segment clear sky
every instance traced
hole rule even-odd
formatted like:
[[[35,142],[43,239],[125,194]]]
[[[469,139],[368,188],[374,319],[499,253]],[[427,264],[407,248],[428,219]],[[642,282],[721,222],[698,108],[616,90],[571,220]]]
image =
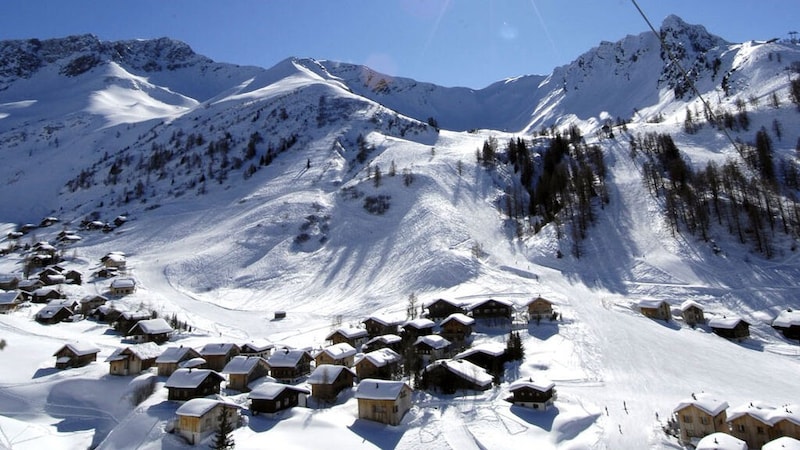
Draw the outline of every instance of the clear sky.
[[[3,0],[0,4],[0,39],[48,38],[87,33],[95,34],[102,40],[169,37],[186,42],[199,53],[221,62],[269,67],[290,56],[307,57],[362,64],[385,73],[443,85],[482,88],[495,81],[524,74],[549,74],[555,67],[568,63],[603,40],[612,41],[649,30],[630,0],[214,0]],[[666,15],[676,14],[689,23],[705,25],[709,31],[732,42],[788,36],[789,31],[800,31],[800,0],[638,0],[640,5],[657,29]]]

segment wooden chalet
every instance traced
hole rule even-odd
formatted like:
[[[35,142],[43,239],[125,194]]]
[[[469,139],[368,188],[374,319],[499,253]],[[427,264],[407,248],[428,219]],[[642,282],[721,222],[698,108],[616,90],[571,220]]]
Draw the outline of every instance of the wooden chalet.
[[[129,295],[134,293],[136,289],[136,283],[135,279],[131,278],[115,278],[111,283],[109,287],[109,291],[110,295],[117,296],[122,296]]]
[[[691,398],[682,401],[674,408],[674,415],[680,430],[679,439],[682,443],[687,444],[698,438],[717,432],[728,432],[726,410],[728,406],[727,402],[721,401],[706,393],[692,394]]]
[[[538,321],[544,319],[553,319],[554,313],[553,302],[540,296],[538,296],[526,304],[527,312],[529,321]]]
[[[321,350],[314,358],[316,366],[325,365],[337,365],[351,367],[354,365],[354,358],[357,350],[347,343],[341,343],[332,345]]]
[[[99,322],[111,324],[115,324],[123,316],[123,312],[117,309],[113,305],[105,304],[98,307],[91,312],[90,317]]]
[[[161,354],[161,349],[156,343],[148,342],[117,349],[104,361],[109,362],[109,373],[112,375],[118,375],[125,376],[138,374],[153,367],[157,358]]]
[[[406,412],[411,408],[412,402],[411,395],[413,391],[409,385],[401,381],[392,381],[367,378],[360,382],[356,390],[355,397],[358,402],[358,418],[398,426]]]
[[[255,356],[267,359],[274,348],[274,344],[264,339],[255,339],[240,345],[240,355],[249,356]]]
[[[749,323],[742,319],[737,317],[714,317],[707,322],[709,326],[715,334],[730,340],[741,340],[749,337]]]
[[[13,273],[2,273],[0,276],[0,290],[11,291],[17,289],[19,282],[23,279],[21,275]]]
[[[104,267],[94,272],[93,276],[97,278],[103,278],[105,279],[114,277],[119,274],[119,269],[111,267]]]
[[[669,303],[663,300],[657,299],[640,299],[637,303],[641,313],[647,318],[669,321],[671,317],[671,311]]]
[[[160,344],[168,341],[174,330],[164,318],[140,320],[125,334],[136,342],[150,342]]]
[[[162,352],[155,360],[159,376],[169,376],[179,368],[180,363],[197,358],[200,358],[200,354],[195,350],[193,348],[180,346],[181,347],[170,347],[162,351]]]
[[[124,253],[120,252],[111,252],[101,257],[100,261],[102,265],[106,268],[113,268],[119,270],[125,269],[127,262],[126,258]]]
[[[0,313],[5,313],[13,311],[19,308],[25,301],[25,297],[21,292],[15,291],[5,291],[0,293]]]
[[[432,335],[422,336],[418,337],[414,343],[412,344],[415,349],[417,354],[426,362],[446,357],[451,347],[451,342],[439,335],[430,334]]]
[[[63,273],[63,277],[64,275],[67,284],[80,285],[82,284],[82,274],[75,270],[69,270],[64,272]]]
[[[331,342],[332,344],[347,343],[357,349],[367,341],[368,337],[367,330],[363,328],[349,327],[341,327],[327,335],[326,340]]]
[[[453,394],[460,390],[479,391],[485,391],[492,387],[493,377],[483,369],[468,361],[464,360],[456,360],[440,359],[428,365],[423,369],[421,383],[424,389],[437,391],[447,394]]]
[[[203,346],[199,351],[201,357],[207,361],[207,368],[221,372],[227,363],[240,353],[240,349],[238,345],[231,343],[210,343]]]
[[[75,312],[79,309],[80,305],[78,301],[73,299],[63,298],[61,299],[56,299],[52,300],[47,303],[48,306],[64,306]]]
[[[800,311],[796,310],[788,309],[783,311],[773,320],[772,325],[773,328],[781,332],[787,339],[800,340]]]
[[[96,361],[100,349],[90,344],[79,342],[66,344],[53,354],[56,359],[55,367],[58,369],[64,369],[85,366],[92,362]]]
[[[81,298],[79,302],[80,306],[80,312],[85,315],[88,315],[99,307],[107,303],[108,300],[107,297],[100,295],[88,295]]]
[[[125,336],[139,321],[151,319],[152,315],[149,311],[125,311],[120,313],[113,322],[114,329]],[[106,321],[108,321],[108,316],[106,316]]]
[[[355,369],[357,374],[360,379],[370,378],[393,379],[399,371],[399,367],[402,360],[401,356],[396,352],[388,348],[384,348],[363,354],[356,358],[355,365]]]
[[[75,313],[68,307],[56,304],[57,305],[46,305],[36,313],[35,320],[40,323],[50,325],[59,323],[70,319]]]
[[[37,278],[39,278],[45,286],[49,286],[61,284],[65,284],[67,280],[65,276],[62,272],[51,266],[46,268],[37,274]]]
[[[32,293],[41,288],[44,287],[44,283],[37,278],[28,279],[20,280],[17,285],[17,289],[23,292]]]
[[[464,359],[486,370],[492,375],[497,376],[502,373],[504,364],[507,360],[506,351],[506,345],[498,343],[486,343],[475,346],[455,355],[453,359]]]
[[[471,337],[475,320],[472,318],[462,313],[455,313],[446,317],[440,324],[440,335],[446,339],[454,343],[463,343]]]
[[[33,291],[31,298],[31,303],[47,303],[55,299],[61,299],[66,298],[66,294],[63,294],[58,288],[52,287],[42,287]]]
[[[311,366],[310,364],[313,359],[306,350],[298,349],[291,350],[286,348],[274,352],[267,361],[270,368],[270,375],[278,381],[288,383],[294,383],[302,377],[308,375],[311,371]]]
[[[267,382],[261,384],[249,393],[248,397],[250,401],[250,409],[254,415],[261,413],[272,414],[297,406],[305,406],[307,397],[311,392],[307,389],[297,386],[274,382]]]
[[[217,399],[195,398],[184,402],[176,411],[176,416],[174,432],[185,439],[191,445],[199,443],[218,430],[223,414],[227,414],[227,419],[233,428],[237,427],[240,421],[240,406]]]
[[[405,322],[402,326],[401,336],[405,342],[414,342],[418,337],[433,334],[436,325],[432,320],[425,318],[417,318]]]
[[[501,299],[487,299],[473,303],[468,307],[470,315],[476,320],[495,321],[499,320],[506,321],[510,321],[514,310],[513,302]]]
[[[311,395],[316,398],[329,401],[335,400],[337,396],[341,391],[352,387],[356,376],[355,372],[350,368],[345,366],[339,365],[321,364],[316,367],[307,380],[307,382],[311,387]]]
[[[512,396],[509,400],[513,405],[545,411],[554,404],[554,402],[557,398],[557,394],[554,382],[547,380],[535,380],[530,378],[526,379],[521,379],[514,382],[509,386],[509,390]]]
[[[195,398],[199,398],[220,393],[220,385],[224,381],[224,377],[215,371],[208,369],[197,369],[179,368],[169,376],[164,386],[168,389],[168,399],[181,401]]]
[[[686,300],[680,305],[681,315],[685,323],[691,326],[705,323],[704,311],[702,305],[692,300]]]
[[[800,439],[800,404],[789,404],[775,409],[772,416],[774,436],[772,437],[790,437],[794,439]],[[798,450],[800,450],[800,446],[798,446]]]
[[[363,321],[366,330],[369,337],[373,337],[386,334],[398,334],[398,328],[402,321],[388,318],[388,317],[381,315],[373,315]]]
[[[749,448],[758,449],[777,436],[773,426],[775,421],[774,418],[775,408],[758,402],[750,402],[750,403],[728,409],[727,423],[730,429],[729,433],[733,436],[746,442]]]
[[[461,302],[441,298],[425,303],[424,307],[427,311],[427,317],[435,320],[444,318],[452,314],[460,313],[464,314],[468,311],[463,307]]]
[[[366,352],[378,350],[384,348],[388,348],[396,352],[399,352],[402,345],[402,339],[399,335],[392,334],[382,335],[372,338],[362,346],[362,351]]]
[[[237,355],[226,364],[222,372],[228,376],[228,380],[227,387],[241,392],[249,392],[248,384],[255,380],[269,375],[270,368],[266,360],[258,356],[251,356]]]

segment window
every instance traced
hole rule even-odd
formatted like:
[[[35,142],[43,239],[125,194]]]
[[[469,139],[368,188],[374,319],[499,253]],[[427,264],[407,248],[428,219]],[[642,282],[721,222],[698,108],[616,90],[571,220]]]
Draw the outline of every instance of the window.
[[[398,406],[399,405],[394,405],[393,410],[394,413],[397,413],[399,409]]]
[[[757,426],[757,434],[764,434],[764,428],[760,426]]]
[[[683,415],[683,422],[686,423],[692,423],[693,421],[691,416],[687,415]]]
[[[738,424],[736,427],[737,431],[744,433],[746,430],[745,426],[742,424]]]
[[[705,425],[709,425],[710,421],[708,417],[701,417],[700,420],[701,424]]]

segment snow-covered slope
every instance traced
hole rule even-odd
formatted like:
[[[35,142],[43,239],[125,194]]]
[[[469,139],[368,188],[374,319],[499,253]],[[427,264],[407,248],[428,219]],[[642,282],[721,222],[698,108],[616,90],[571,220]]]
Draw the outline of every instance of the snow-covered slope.
[[[84,272],[86,284],[63,287],[70,297],[106,292],[109,281],[89,277],[107,251],[124,251],[139,289],[115,304],[185,319],[195,330],[174,336],[172,344],[198,347],[209,342],[264,338],[294,347],[320,347],[334,323],[355,324],[374,312],[405,318],[408,295],[469,301],[495,297],[521,305],[539,294],[556,301],[562,321],[522,327],[527,358],[505,374],[508,381],[521,377],[553,379],[560,393],[555,410],[542,414],[509,407],[507,382],[482,394],[455,397],[415,393],[415,406],[399,427],[388,429],[358,420],[355,399],[347,392],[332,406],[295,410],[277,418],[255,417],[234,433],[238,448],[307,447],[311,434],[331,445],[383,448],[603,448],[612,449],[679,448],[661,429],[676,403],[694,392],[709,391],[733,405],[757,399],[773,404],[800,403],[793,382],[800,368],[797,346],[771,329],[770,320],[782,309],[796,306],[796,281],[800,275],[793,238],[784,238],[772,259],[765,259],[716,228],[713,245],[687,234],[673,234],[665,218],[663,199],[651,195],[641,178],[643,157],[631,154],[629,139],[647,132],[669,133],[693,167],[740,157],[720,131],[706,124],[694,134],[682,133],[685,110],[699,105],[690,92],[676,99],[677,78],[652,35],[644,34],[599,46],[546,77],[521,77],[474,91],[388,78],[360,66],[290,58],[267,70],[213,63],[170,39],[103,44],[92,37],[0,43],[0,149],[3,158],[0,215],[3,234],[50,214],[62,218],[62,225],[38,229],[19,240],[23,244],[53,238],[63,228],[76,230],[84,218],[108,221],[123,213],[129,221],[111,232],[81,230],[82,241],[63,249],[64,265]],[[6,341],[0,378],[0,445],[11,447],[185,448],[185,444],[165,429],[176,408],[161,389],[138,406],[130,401],[143,378],[111,377],[102,361],[68,373],[53,370],[53,352],[68,340],[92,341],[101,348],[99,362],[120,345],[120,337],[92,320],[46,326],[33,321],[38,305],[0,316],[0,337]],[[595,203],[597,219],[575,260],[554,225],[520,238],[503,213],[504,190],[515,176],[503,163],[489,171],[476,161],[475,152],[489,136],[504,144],[519,131],[565,124],[582,126],[587,143],[601,146],[608,169],[609,204]],[[751,128],[730,133],[746,142],[758,128],[784,123],[782,139],[774,139],[776,156],[794,163],[797,111],[789,99],[786,67],[800,58],[797,46],[779,42],[730,44],[672,16],[661,30],[714,108],[734,110],[738,100],[749,105]],[[707,316],[740,315],[752,324],[752,337],[741,343],[726,342],[703,325],[692,329],[679,319],[666,323],[643,318],[634,305],[642,297],[663,298],[676,307],[687,298],[705,305]],[[613,140],[590,132],[619,116],[628,122]],[[0,273],[23,271],[24,252],[0,256]],[[475,342],[504,342],[506,328],[482,326]],[[272,320],[278,309],[288,313],[285,320]],[[441,130],[424,123],[434,117]]]

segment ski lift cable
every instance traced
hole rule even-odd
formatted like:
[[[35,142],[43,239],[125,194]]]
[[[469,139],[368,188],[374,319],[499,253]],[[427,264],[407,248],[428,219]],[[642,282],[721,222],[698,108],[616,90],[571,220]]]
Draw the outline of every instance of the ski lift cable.
[[[648,26],[658,40],[662,49],[666,54],[671,62],[677,67],[695,94],[700,100],[706,110],[708,115],[715,124],[719,123],[709,104],[699,91],[690,76],[667,46],[665,41],[660,34],[655,28],[636,0],[630,0]],[[737,145],[735,141],[723,126],[721,130],[736,151],[741,155],[742,151]]]

